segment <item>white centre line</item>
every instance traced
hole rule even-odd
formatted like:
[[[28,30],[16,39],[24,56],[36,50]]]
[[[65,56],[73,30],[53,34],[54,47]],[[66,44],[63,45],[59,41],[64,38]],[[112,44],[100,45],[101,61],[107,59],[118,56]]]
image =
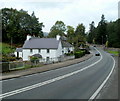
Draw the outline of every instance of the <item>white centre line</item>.
[[[46,85],[59,80],[63,79],[78,73],[83,71],[93,66],[101,61],[103,57],[101,53],[95,48],[101,55],[100,59],[94,63],[88,66],[76,71],[66,74],[62,76],[57,77],[43,82],[39,83],[29,86],[22,88],[12,91],[2,94],[0,94],[0,99],[10,96],[20,93],[30,90],[35,88],[40,87],[44,85]]]

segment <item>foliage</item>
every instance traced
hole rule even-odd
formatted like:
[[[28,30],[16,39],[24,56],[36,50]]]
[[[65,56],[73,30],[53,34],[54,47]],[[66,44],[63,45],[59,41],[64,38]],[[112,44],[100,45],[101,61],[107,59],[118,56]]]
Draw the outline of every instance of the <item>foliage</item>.
[[[8,56],[3,56],[2,58],[2,62],[16,61],[14,60],[18,59],[16,57]]]
[[[78,50],[74,52],[75,58],[79,58],[85,55],[85,51],[81,50]]]
[[[66,56],[73,56],[74,55],[72,51],[71,53],[65,53]]]
[[[107,26],[108,42],[108,46],[111,47],[120,47],[120,39],[119,41],[120,37],[120,28],[119,30],[120,23],[120,19],[118,19],[118,20],[114,22],[110,22]]]
[[[120,37],[120,19],[117,20],[113,22],[111,21],[112,22],[107,22],[105,19],[104,15],[102,15],[101,20],[96,28],[95,26],[94,28],[94,24],[93,21],[90,25],[90,28],[89,33],[87,37],[87,41],[90,43],[99,44],[104,44],[109,47],[118,47],[119,49],[120,45],[120,39],[119,41]]]
[[[49,37],[57,37],[55,36],[59,34],[61,36],[65,35],[66,27],[64,23],[65,22],[60,21],[56,21],[55,26],[54,24],[50,30],[50,32],[48,36]]]
[[[107,36],[106,31],[106,27],[107,25],[104,15],[101,16],[101,21],[98,23],[97,30],[96,40],[95,41],[99,44],[105,44],[106,40],[106,34]]]
[[[73,46],[77,48],[80,47],[82,44],[83,46],[86,42],[85,28],[83,24],[78,24],[78,25],[75,30],[72,26],[67,26],[67,41],[72,44],[75,45]]]
[[[9,44],[4,43],[0,43],[0,58],[1,56],[0,61],[8,62],[6,61],[12,61],[16,60],[16,57],[12,56],[11,53],[13,53],[15,50],[15,48],[10,46]]]
[[[95,24],[93,20],[91,24],[90,23],[90,28],[88,38],[88,42],[91,43],[95,43]]]
[[[2,30],[3,42],[12,43],[23,43],[25,41],[27,33],[28,34],[38,36],[43,37],[42,27],[44,27],[43,23],[39,23],[38,18],[36,18],[35,13],[34,15],[34,11],[30,16],[27,11],[22,10],[22,9],[18,11],[18,10],[11,8],[12,9],[8,8],[4,8],[2,9],[1,10],[0,14],[2,17]]]
[[[67,26],[67,41],[72,44],[74,43],[74,39],[75,35],[74,28],[71,26]]]
[[[30,56],[30,60],[32,63],[39,62],[39,58],[34,56]]]
[[[109,50],[108,52],[117,56],[119,55],[119,52],[117,51],[111,51]]]
[[[77,47],[81,47],[80,46],[85,44],[86,43],[85,32],[85,26],[82,24],[78,24],[77,28],[75,30],[74,45]]]
[[[10,46],[9,44],[4,43],[0,43],[0,53],[3,55],[7,55],[14,52],[15,50],[15,48]]]
[[[78,24],[77,29],[76,27],[75,34],[78,35],[85,36],[85,28],[83,24]]]

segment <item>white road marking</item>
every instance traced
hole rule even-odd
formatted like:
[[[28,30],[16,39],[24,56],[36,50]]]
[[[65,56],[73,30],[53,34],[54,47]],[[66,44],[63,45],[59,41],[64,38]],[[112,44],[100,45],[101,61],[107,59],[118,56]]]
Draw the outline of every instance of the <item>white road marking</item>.
[[[88,101],[92,101],[94,98],[95,100],[95,98],[104,86],[110,77],[115,67],[115,61],[113,57],[111,56],[114,62],[113,65],[111,72],[109,74],[103,82],[95,92],[90,98]]]
[[[83,71],[91,67],[92,66],[93,66],[101,61],[103,57],[101,53],[95,48],[101,55],[100,59],[94,63],[86,67],[76,71],[66,74],[62,76],[57,77],[43,82],[39,83],[29,86],[22,88],[12,91],[2,94],[0,94],[0,99],[10,96],[20,93],[30,90],[35,88],[40,87],[44,85],[46,85],[53,82],[63,79],[78,73]]]

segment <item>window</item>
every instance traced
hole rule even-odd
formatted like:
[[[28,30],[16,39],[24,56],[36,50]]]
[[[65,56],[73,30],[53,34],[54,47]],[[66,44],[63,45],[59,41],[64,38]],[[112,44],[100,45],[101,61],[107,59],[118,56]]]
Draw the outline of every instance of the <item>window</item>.
[[[32,53],[32,49],[30,49],[31,54]]]
[[[47,53],[49,53],[49,49],[47,49]]]
[[[41,50],[41,49],[38,50],[40,54]]]

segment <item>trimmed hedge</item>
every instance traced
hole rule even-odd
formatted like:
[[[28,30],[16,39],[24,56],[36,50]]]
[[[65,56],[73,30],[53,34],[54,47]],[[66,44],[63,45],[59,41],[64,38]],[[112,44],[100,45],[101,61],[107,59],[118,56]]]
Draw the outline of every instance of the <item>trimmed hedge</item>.
[[[85,51],[78,50],[80,51],[76,51],[75,54],[74,52],[75,58],[79,58],[85,55]]]

